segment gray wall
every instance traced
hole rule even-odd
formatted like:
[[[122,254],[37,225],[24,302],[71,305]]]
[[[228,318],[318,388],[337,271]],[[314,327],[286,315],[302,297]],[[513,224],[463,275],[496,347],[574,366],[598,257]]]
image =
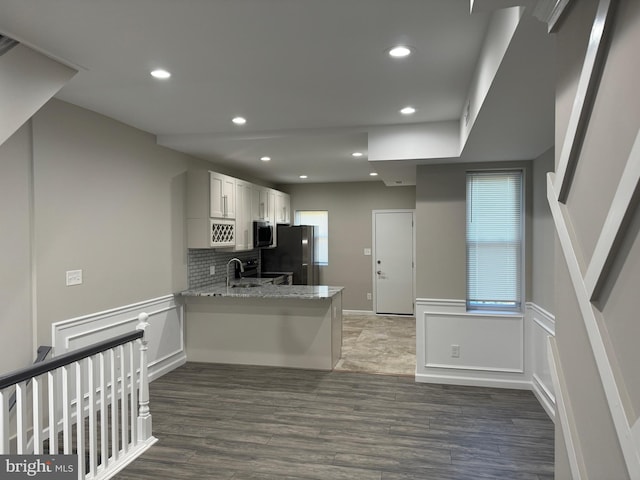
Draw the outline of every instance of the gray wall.
[[[465,300],[466,296],[466,171],[494,168],[523,168],[525,172],[525,220],[526,244],[531,246],[532,234],[531,222],[532,202],[532,183],[531,162],[501,162],[499,163],[483,163],[419,166],[417,171],[416,204],[417,267],[416,296],[420,298]],[[532,249],[527,247],[525,262],[525,300],[531,300],[531,263]]]
[[[33,361],[33,346],[31,278],[31,195],[31,124],[27,123],[4,143],[0,147],[0,316],[0,373],[26,366]]]
[[[578,242],[577,254],[587,265],[589,261],[640,124],[640,97],[637,93],[637,79],[640,75],[637,48],[640,43],[640,3],[635,0],[622,0],[618,6],[613,25],[612,38],[571,190],[566,205]],[[556,335],[561,363],[568,390],[567,402],[572,408],[589,478],[628,478],[594,357],[562,254],[557,252],[556,283]],[[640,275],[640,216],[637,203],[625,236],[617,249],[617,257],[607,278],[606,284],[596,303],[597,311],[602,312],[602,328],[612,361],[617,367],[617,380],[622,387],[626,413],[632,423],[640,414],[640,379],[637,373],[640,356],[637,343],[640,333],[637,311],[638,279]],[[557,35],[558,55],[558,75],[556,121],[556,145],[562,145],[597,4],[596,0],[572,3]],[[556,478],[569,478],[569,473],[565,461],[556,464]],[[565,452],[559,452],[559,458],[564,458]]]
[[[532,162],[533,189],[532,208],[532,256],[531,301],[551,313],[555,311],[554,265],[555,233],[554,225],[546,194],[547,172],[554,172],[554,149],[550,149]]]
[[[297,210],[327,210],[329,221],[329,265],[320,269],[320,283],[324,284],[344,286],[343,308],[350,310],[359,310],[372,311],[372,301],[367,299],[367,292],[373,292],[372,257],[363,255],[363,248],[372,248],[372,211],[386,209],[413,209],[415,205],[415,187],[386,187],[382,182],[360,182],[352,183],[280,185],[278,188],[290,194],[292,203],[291,208],[293,213]]]
[[[33,344],[51,344],[51,323],[180,291],[187,287],[187,265],[185,229],[186,172],[188,168],[216,168],[210,164],[156,145],[154,136],[108,118],[57,100],[51,100],[27,124],[0,147],[0,193],[3,228],[0,232],[0,280],[3,309],[0,313],[1,326],[10,325],[11,335],[2,335],[0,354],[0,370],[5,371],[28,365],[34,358]],[[83,269],[84,284],[72,287],[65,287],[65,272],[72,269]],[[31,284],[32,266],[36,284]],[[30,326],[35,317],[35,332]]]

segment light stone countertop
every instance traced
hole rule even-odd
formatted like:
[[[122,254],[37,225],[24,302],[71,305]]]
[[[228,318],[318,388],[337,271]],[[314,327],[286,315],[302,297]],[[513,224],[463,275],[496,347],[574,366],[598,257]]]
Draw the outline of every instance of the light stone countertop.
[[[196,288],[183,291],[181,295],[187,297],[201,297],[205,296],[216,297],[257,298],[305,299],[327,299],[333,297],[342,291],[345,287],[337,286],[318,286],[296,285],[274,285],[270,283],[264,283],[259,286],[241,287],[245,284],[253,284],[267,282],[269,280],[252,278],[250,279],[236,280],[231,285],[241,285],[235,287],[231,286],[229,287],[223,282],[203,287]]]

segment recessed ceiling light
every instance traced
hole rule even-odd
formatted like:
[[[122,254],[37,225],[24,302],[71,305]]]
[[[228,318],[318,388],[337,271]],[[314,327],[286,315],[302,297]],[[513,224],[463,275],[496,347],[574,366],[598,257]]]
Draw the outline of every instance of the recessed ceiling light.
[[[416,109],[414,107],[408,106],[403,108],[400,111],[401,114],[406,115],[410,115],[415,113],[416,111]]]
[[[171,77],[171,73],[163,69],[157,69],[150,72],[150,73],[154,78],[161,79],[167,79]]]
[[[261,161],[266,162],[267,162],[271,160],[271,157],[267,156],[264,156],[260,158]]]
[[[247,120],[243,117],[237,116],[239,117],[234,117],[232,120],[233,123],[237,125],[242,125],[246,124]]]
[[[370,175],[371,176],[375,176],[379,175],[375,172],[370,172],[369,176]]]
[[[353,151],[352,156],[357,158],[359,157],[362,157],[363,155],[363,153],[361,152],[354,152]]]
[[[412,52],[411,48],[403,45],[399,45],[392,48],[388,51],[389,55],[394,58],[403,58],[409,56]]]
[[[308,176],[306,175],[300,175],[299,178],[304,179],[308,178]]]

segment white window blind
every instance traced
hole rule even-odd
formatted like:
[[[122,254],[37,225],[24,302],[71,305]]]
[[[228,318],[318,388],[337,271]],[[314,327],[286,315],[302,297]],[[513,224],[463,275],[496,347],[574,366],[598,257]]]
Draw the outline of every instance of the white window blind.
[[[467,309],[520,310],[522,299],[521,273],[523,253],[523,220],[522,181],[523,175],[521,171],[504,171],[500,172],[467,172],[467,305]]]
[[[318,211],[295,211],[295,225],[313,225],[317,228],[314,229],[315,251],[315,258],[317,263],[321,265],[328,265],[328,211],[316,210]]]

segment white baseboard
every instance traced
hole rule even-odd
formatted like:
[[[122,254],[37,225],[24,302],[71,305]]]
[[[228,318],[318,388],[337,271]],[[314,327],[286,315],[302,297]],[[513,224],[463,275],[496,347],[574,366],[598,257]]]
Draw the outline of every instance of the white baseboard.
[[[479,387],[500,388],[526,390],[531,390],[531,383],[525,380],[509,379],[501,379],[493,377],[471,376],[465,376],[461,374],[451,375],[442,375],[427,373],[429,374],[420,374],[416,373],[415,377],[415,381],[419,383],[430,383],[454,385],[474,386]]]
[[[534,394],[548,415],[555,423],[556,415],[556,405],[555,397],[535,373],[532,377],[531,388]]]
[[[347,309],[343,310],[343,315],[374,315],[374,311],[360,310],[345,310]]]

